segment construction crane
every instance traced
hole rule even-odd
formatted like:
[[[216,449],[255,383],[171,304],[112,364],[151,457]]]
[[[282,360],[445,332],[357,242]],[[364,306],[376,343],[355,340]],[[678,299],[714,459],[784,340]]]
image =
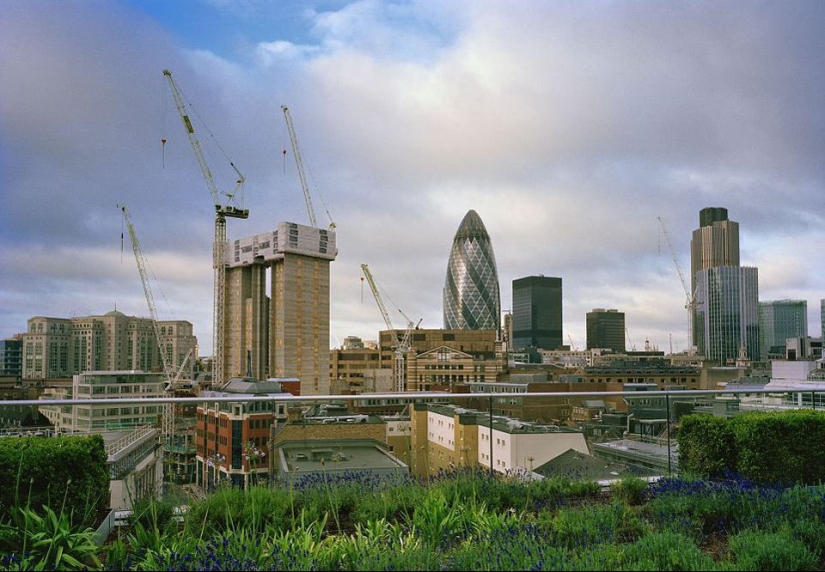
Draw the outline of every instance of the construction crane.
[[[281,108],[284,114],[288,130],[298,172],[304,196],[309,219],[311,226],[317,229],[317,223],[312,203],[309,186],[307,180],[303,160],[291,115],[287,106],[282,104]],[[325,207],[327,214],[330,219],[330,229],[335,229],[335,224]]]
[[[636,351],[636,347],[634,343],[632,341],[629,334],[629,331],[626,326],[625,331],[626,329],[626,337],[631,349],[631,351],[635,352]]]
[[[166,380],[163,388],[168,392],[172,391],[174,381],[180,375],[176,375],[165,350],[165,344],[161,332],[155,302],[146,270],[146,264],[137,235],[126,207],[122,205],[118,205],[122,212],[123,218],[127,226],[132,247],[135,257],[150,315],[155,337],[159,350]],[[175,429],[174,408],[172,402],[164,405],[161,424],[161,431],[164,445],[169,443]]]
[[[394,376],[395,390],[400,393],[406,391],[406,356],[411,350],[411,331],[417,327],[403,312],[398,310],[407,321],[407,327],[402,338],[399,339],[396,329],[393,327],[391,319],[382,298],[377,285],[369,269],[367,264],[361,264],[361,268],[368,283],[384,320],[392,338],[394,357]]]
[[[686,297],[685,308],[687,312],[687,334],[688,348],[693,347],[693,317],[696,306],[696,302],[695,293],[691,293],[688,286],[672,245],[667,230],[661,217],[657,216],[660,226],[670,252]]]
[[[224,318],[226,279],[225,270],[226,218],[248,219],[250,211],[232,203],[237,200],[242,201],[242,190],[245,179],[233,162],[228,162],[237,175],[236,186],[232,193],[220,193],[204,157],[202,149],[187,111],[183,96],[169,70],[164,70],[163,74],[168,80],[174,100],[192,148],[215,207],[215,218],[213,248],[213,267],[214,271],[213,290],[213,362],[212,383],[219,386],[225,382],[224,363],[224,333],[225,323]],[[225,201],[221,201],[221,195],[226,197]]]

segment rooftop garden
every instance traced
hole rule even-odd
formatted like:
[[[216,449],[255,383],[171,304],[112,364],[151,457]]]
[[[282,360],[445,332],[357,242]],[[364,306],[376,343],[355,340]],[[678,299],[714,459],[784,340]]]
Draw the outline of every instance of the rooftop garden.
[[[637,477],[625,477],[607,491],[594,482],[556,478],[527,482],[513,476],[492,476],[484,472],[462,471],[421,482],[404,476],[389,481],[364,473],[307,477],[286,486],[258,486],[246,492],[226,487],[181,512],[175,499],[146,502],[135,509],[131,522],[100,547],[92,541],[90,529],[75,528],[65,514],[23,508],[17,521],[3,523],[4,552],[0,558],[1,570],[63,569],[124,570],[727,570],[825,570],[825,486],[766,486],[732,475],[719,479],[666,478],[650,484]]]
[[[0,570],[590,570],[825,570],[825,467],[821,451],[825,415],[820,412],[795,412],[787,414],[763,414],[724,420],[707,416],[688,416],[679,427],[680,466],[686,473],[649,482],[636,476],[625,477],[606,488],[594,481],[558,476],[533,481],[522,474],[500,475],[469,468],[419,480],[400,472],[391,478],[361,471],[339,473],[320,472],[286,481],[258,485],[245,492],[222,484],[212,496],[182,506],[180,498],[152,500],[137,505],[129,523],[99,545],[84,510],[99,479],[84,480],[103,444],[97,437],[73,446],[67,437],[61,446],[75,460],[68,467],[52,464],[45,468],[52,479],[25,478],[43,462],[37,446],[18,438],[0,458],[17,472],[0,501]],[[72,471],[64,486],[63,471]]]

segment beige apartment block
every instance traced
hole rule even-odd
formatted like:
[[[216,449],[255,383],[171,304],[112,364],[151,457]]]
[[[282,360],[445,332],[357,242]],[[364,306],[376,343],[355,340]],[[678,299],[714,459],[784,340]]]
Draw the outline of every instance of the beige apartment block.
[[[121,370],[162,371],[163,365],[161,350],[165,352],[170,365],[177,371],[189,355],[181,377],[191,379],[194,372],[194,359],[197,353],[197,339],[193,334],[193,327],[190,322],[179,320],[158,322],[161,338],[162,348],[158,346],[151,319],[128,316],[118,311],[111,311],[104,315],[70,318],[33,317],[28,320],[27,332],[22,335],[23,380],[39,380],[69,378],[76,374],[88,371]]]
[[[227,290],[226,294],[224,356],[227,375],[249,374],[256,379],[271,377],[300,379],[302,395],[327,394],[330,389],[330,346],[329,341],[330,289],[329,264],[337,255],[334,231],[281,221],[275,231],[237,240],[228,244]],[[266,292],[267,278],[270,284],[269,297]]]

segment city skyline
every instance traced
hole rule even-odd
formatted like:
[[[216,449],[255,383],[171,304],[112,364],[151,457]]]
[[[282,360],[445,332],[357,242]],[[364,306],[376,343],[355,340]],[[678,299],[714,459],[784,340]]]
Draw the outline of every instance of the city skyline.
[[[825,298],[825,279],[817,265],[825,208],[825,113],[821,106],[825,77],[821,64],[825,5],[817,1],[696,3],[528,2],[266,2],[50,1],[0,2],[0,339],[25,331],[28,317],[100,315],[115,309],[136,317],[149,315],[128,241],[122,248],[120,203],[128,206],[152,273],[160,319],[192,321],[204,355],[211,353],[213,207],[161,73],[169,68],[210,131],[198,130],[219,189],[230,189],[234,179],[221,154],[209,149],[211,132],[245,176],[249,219],[228,221],[229,241],[267,231],[277,220],[307,224],[307,214],[280,105],[289,105],[308,170],[319,227],[335,219],[340,256],[331,266],[330,345],[338,347],[348,335],[374,340],[385,325],[361,279],[360,264],[368,263],[391,301],[425,329],[441,327],[444,274],[455,229],[468,209],[478,211],[495,247],[503,311],[510,310],[512,280],[541,274],[564,279],[563,340],[585,346],[585,314],[594,308],[616,308],[625,314],[629,337],[640,348],[647,339],[664,351],[686,349],[685,298],[675,265],[656,218],[661,216],[688,284],[691,233],[702,207],[723,207],[740,226],[741,265],[758,267],[760,300],[806,299],[809,325],[820,324],[820,300]]]

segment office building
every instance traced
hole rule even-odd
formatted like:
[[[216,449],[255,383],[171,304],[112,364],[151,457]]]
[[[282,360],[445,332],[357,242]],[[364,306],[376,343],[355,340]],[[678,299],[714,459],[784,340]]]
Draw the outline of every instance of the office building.
[[[791,300],[759,301],[759,312],[760,351],[763,359],[784,359],[786,351],[786,341],[791,338],[806,338],[808,334],[807,313],[807,300]]]
[[[330,342],[330,282],[329,263],[337,257],[334,231],[281,221],[276,230],[228,243],[225,306],[224,371],[229,378],[249,376],[258,379],[270,377],[300,379],[302,395],[329,394]],[[267,280],[271,284],[267,294]]]
[[[723,365],[734,362],[737,358],[746,357],[754,361],[761,359],[759,342],[758,279],[758,269],[754,267],[725,266],[700,270],[696,275],[697,282],[696,297],[697,301],[696,314],[698,326],[697,335],[694,339],[701,353],[708,359]]]
[[[444,328],[449,330],[468,329],[474,330],[481,329],[494,330],[500,337],[501,314],[500,291],[495,258],[490,237],[480,217],[474,210],[470,210],[463,219],[454,237],[447,268],[443,297]]]
[[[729,220],[727,209],[718,207],[709,207],[700,210],[700,227],[693,231],[691,243],[691,276],[692,292],[696,289],[696,274],[699,270],[724,266],[740,266],[739,231],[739,223]]]
[[[820,299],[820,337],[825,341],[825,299]]]
[[[625,319],[625,314],[615,309],[607,309],[597,308],[586,314],[586,338],[587,349],[609,349],[616,353],[622,353],[626,352],[625,343],[625,334],[626,330]]]
[[[693,342],[699,354],[722,364],[741,358],[759,361],[761,354],[759,339],[758,296],[758,273],[755,267],[740,267],[739,223],[729,220],[727,208],[710,207],[700,210],[700,227],[692,232],[691,249],[691,286],[694,298],[692,322]]]
[[[498,374],[506,369],[506,355],[493,330],[467,330],[417,329],[412,331],[410,338],[411,350],[405,357],[406,391],[428,391],[436,387],[448,387],[473,381],[484,382],[495,382]],[[382,376],[391,374],[395,361],[395,355],[393,349],[395,336],[403,337],[404,331],[381,330],[379,334],[378,348],[331,350],[330,378],[340,382],[339,386],[348,393],[376,392],[380,386],[387,391],[395,391],[391,385],[386,385],[393,378]]]
[[[512,349],[516,351],[531,347],[553,351],[563,345],[562,283],[562,279],[556,277],[532,276],[514,280],[512,284]]]
[[[6,339],[0,340],[0,378],[10,378],[17,381],[22,380],[22,337],[15,337]]]
[[[246,489],[257,481],[268,476],[267,444],[272,424],[288,419],[287,404],[273,400],[264,401],[240,402],[205,402],[197,406],[196,445],[197,483],[210,491],[222,481],[229,481],[233,486]],[[276,397],[285,395],[279,380],[256,381],[250,378],[231,378],[220,391],[204,391],[202,397]]]
[[[118,311],[110,311],[104,315],[70,318],[32,317],[28,321],[27,333],[22,334],[22,379],[35,380],[70,378],[76,374],[88,371],[105,371],[138,370],[148,372],[164,371],[161,350],[166,352],[167,359],[176,372],[186,360],[182,379],[192,379],[197,348],[197,339],[193,334],[193,327],[190,322],[180,320],[158,321],[163,348],[159,347],[151,319],[128,316]]]
[[[110,404],[94,405],[75,405],[68,403],[64,405],[44,405],[39,407],[41,413],[47,417],[57,432],[69,434],[83,434],[130,430],[138,427],[158,425],[163,409],[163,405],[151,404],[145,405],[130,403],[118,407]],[[85,399],[120,399],[157,398],[166,396],[164,389],[165,375],[161,373],[148,373],[132,370],[122,371],[91,371],[73,375],[72,387],[47,388],[40,399],[58,400]]]

